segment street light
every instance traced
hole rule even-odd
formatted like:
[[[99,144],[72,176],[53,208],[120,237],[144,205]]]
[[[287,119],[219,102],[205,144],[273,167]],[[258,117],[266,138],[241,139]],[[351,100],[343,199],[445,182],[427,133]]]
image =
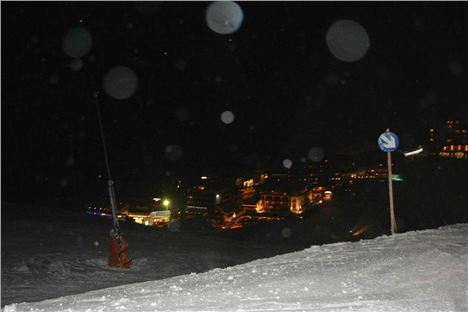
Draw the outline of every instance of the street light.
[[[418,149],[412,151],[406,152],[404,154],[405,157],[407,157],[419,154],[419,153],[423,152],[423,147],[419,147]]]
[[[167,210],[170,204],[170,201],[168,199],[164,199],[163,201],[163,205]]]

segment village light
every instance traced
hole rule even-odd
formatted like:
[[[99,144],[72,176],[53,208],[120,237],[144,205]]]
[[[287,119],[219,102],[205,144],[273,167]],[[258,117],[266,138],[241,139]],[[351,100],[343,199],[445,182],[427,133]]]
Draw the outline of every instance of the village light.
[[[417,149],[412,151],[406,152],[404,154],[405,157],[416,155],[422,152],[423,152],[423,148],[421,147]]]
[[[163,206],[167,207],[166,208],[167,210],[168,206],[169,208],[170,202],[168,199],[164,199],[163,202]]]

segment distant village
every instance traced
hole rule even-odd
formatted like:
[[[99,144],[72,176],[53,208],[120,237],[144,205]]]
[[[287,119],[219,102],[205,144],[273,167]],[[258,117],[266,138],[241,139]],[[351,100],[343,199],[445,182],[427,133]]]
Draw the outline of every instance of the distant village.
[[[388,180],[387,169],[383,164],[384,156],[382,162],[371,165],[362,166],[355,163],[337,162],[333,163],[328,159],[308,165],[306,170],[299,174],[286,168],[280,172],[270,172],[262,169],[246,177],[228,177],[212,175],[200,176],[185,181],[179,180],[175,192],[146,199],[143,203],[121,203],[118,215],[119,219],[148,226],[166,227],[174,220],[182,220],[186,222],[201,222],[215,229],[223,230],[240,228],[253,224],[282,220],[289,217],[300,216],[334,200],[334,194],[338,192],[351,192],[355,186],[364,183],[384,183]],[[468,123],[450,119],[441,129],[428,128],[427,141],[418,146],[417,153],[407,152],[404,156],[413,157],[429,156],[441,159],[456,159],[462,161],[468,160]],[[89,205],[85,213],[93,216],[112,217],[109,208]],[[393,172],[392,181],[399,182],[405,180],[398,172]],[[442,141],[438,132],[444,134]]]

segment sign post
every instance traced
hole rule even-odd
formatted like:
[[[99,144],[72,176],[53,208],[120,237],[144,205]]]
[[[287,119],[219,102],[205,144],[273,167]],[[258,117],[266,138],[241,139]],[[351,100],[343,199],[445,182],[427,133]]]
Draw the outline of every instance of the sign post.
[[[387,127],[386,132],[381,134],[378,140],[378,144],[381,150],[387,153],[388,176],[389,192],[390,213],[391,233],[392,235],[397,233],[397,228],[394,210],[393,194],[392,179],[392,167],[391,152],[395,151],[399,144],[399,140],[397,135],[393,133]]]

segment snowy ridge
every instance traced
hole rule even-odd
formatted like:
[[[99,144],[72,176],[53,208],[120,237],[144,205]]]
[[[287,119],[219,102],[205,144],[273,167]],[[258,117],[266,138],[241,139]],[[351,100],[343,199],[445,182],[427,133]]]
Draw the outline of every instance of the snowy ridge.
[[[468,224],[459,224],[432,230],[428,230],[381,237],[371,240],[314,246],[305,250],[259,260],[224,269],[215,269],[206,273],[183,275],[162,280],[119,286],[40,302],[13,304],[5,307],[4,312],[35,311],[57,312],[62,311],[233,311],[452,311],[468,311]]]

